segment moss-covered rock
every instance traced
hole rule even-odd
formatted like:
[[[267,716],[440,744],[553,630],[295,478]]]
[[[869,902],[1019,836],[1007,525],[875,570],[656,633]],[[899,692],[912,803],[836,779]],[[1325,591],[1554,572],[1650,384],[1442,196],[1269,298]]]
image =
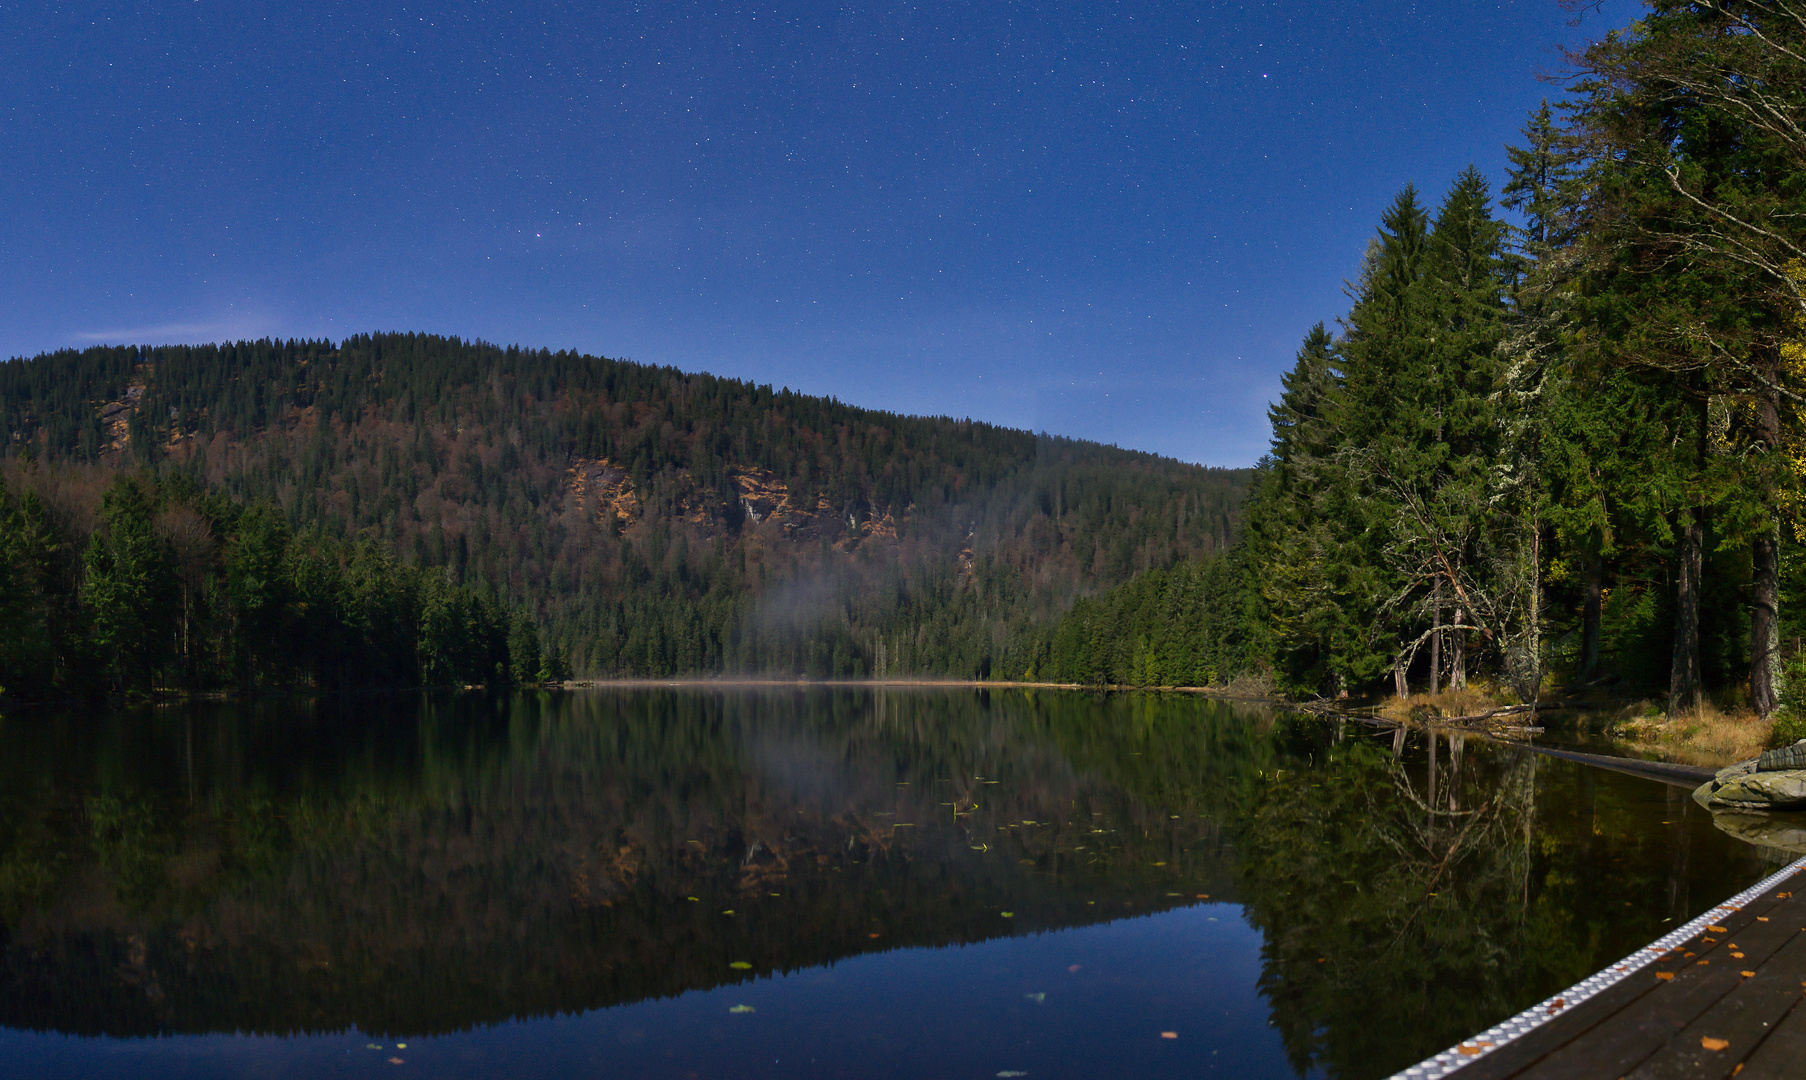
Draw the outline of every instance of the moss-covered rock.
[[[1766,811],[1806,810],[1806,770],[1734,772],[1741,766],[1732,766],[1698,788],[1694,794],[1696,801],[1711,809],[1724,809]]]

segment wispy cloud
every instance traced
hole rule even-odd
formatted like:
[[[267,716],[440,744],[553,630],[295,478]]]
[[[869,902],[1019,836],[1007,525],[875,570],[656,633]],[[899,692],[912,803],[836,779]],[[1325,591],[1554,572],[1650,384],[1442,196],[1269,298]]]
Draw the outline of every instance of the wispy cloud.
[[[83,342],[129,344],[158,344],[197,343],[260,338],[279,332],[279,321],[266,314],[234,313],[227,316],[205,321],[174,323],[74,332],[72,338]]]

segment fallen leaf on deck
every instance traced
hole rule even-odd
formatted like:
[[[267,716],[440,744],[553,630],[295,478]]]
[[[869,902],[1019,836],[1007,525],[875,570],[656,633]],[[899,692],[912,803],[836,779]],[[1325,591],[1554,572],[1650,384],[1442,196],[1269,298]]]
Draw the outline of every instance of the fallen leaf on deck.
[[[1751,978],[1755,977],[1756,972],[1752,971],[1743,971],[1741,973],[1742,977],[1747,978]]]
[[[757,1011],[753,1006],[742,1004],[738,1004],[731,1007],[728,1011],[733,1014],[749,1014]]]
[[[1724,926],[1712,925],[1707,928],[1710,932],[1719,933],[1723,933],[1728,932]]]
[[[1741,959],[1745,957],[1745,954],[1742,952],[1732,952],[1731,955],[1734,958]]]
[[[1177,1033],[1170,1031],[1164,1031],[1159,1034],[1162,1039],[1177,1039]]]
[[[1758,916],[1756,921],[1766,922],[1770,921],[1768,917]]]
[[[1661,980],[1671,980],[1675,977],[1673,972],[1657,972],[1656,977]]]
[[[1699,965],[1709,965],[1710,961],[1705,959],[1701,959],[1695,962]]]
[[[1476,1046],[1469,1046],[1464,1044],[1456,1048],[1458,1053],[1469,1056],[1474,1056],[1480,1054],[1480,1048]]]
[[[1714,1051],[1722,1051],[1728,1048],[1729,1044],[1728,1040],[1720,1039],[1707,1036],[1702,1036],[1701,1040],[1701,1046],[1706,1049]]]
[[[743,961],[736,961],[730,963],[729,967],[738,970],[750,970],[753,966],[751,963]]]
[[[1687,958],[1689,959],[1693,958],[1698,954],[1691,952],[1682,953],[1683,958]]]

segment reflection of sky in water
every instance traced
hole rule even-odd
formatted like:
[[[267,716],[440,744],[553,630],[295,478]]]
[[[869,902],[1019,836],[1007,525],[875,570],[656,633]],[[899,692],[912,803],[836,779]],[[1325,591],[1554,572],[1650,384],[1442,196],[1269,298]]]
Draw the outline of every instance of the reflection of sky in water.
[[[992,1077],[1015,1071],[1027,1077],[1292,1077],[1277,1031],[1268,1026],[1268,1004],[1257,994],[1261,939],[1232,904],[1201,903],[1192,907],[1088,927],[942,949],[907,949],[868,955],[783,976],[566,1017],[509,1023],[450,1036],[407,1039],[407,1047],[350,1034],[295,1038],[212,1036],[117,1040],[0,1031],[0,1056],[14,1076],[159,1078],[237,1076],[275,1077],[420,1072],[433,1076],[524,1076],[537,1075],[715,1077]]]

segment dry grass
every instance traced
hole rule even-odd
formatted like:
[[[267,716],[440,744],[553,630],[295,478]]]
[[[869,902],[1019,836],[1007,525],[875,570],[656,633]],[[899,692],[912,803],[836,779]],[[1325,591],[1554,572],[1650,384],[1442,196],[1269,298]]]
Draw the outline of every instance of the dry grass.
[[[1377,707],[1377,715],[1394,720],[1403,721],[1412,719],[1412,712],[1421,706],[1429,706],[1443,717],[1476,716],[1497,708],[1503,703],[1492,688],[1481,684],[1471,684],[1460,690],[1443,690],[1434,695],[1421,693],[1389,698]]]
[[[1748,708],[1726,709],[1710,701],[1697,711],[1665,716],[1651,702],[1640,702],[1620,709],[1607,730],[1608,736],[1630,748],[1655,753],[1666,761],[1717,768],[1757,756],[1767,747],[1772,725],[1760,721]]]

